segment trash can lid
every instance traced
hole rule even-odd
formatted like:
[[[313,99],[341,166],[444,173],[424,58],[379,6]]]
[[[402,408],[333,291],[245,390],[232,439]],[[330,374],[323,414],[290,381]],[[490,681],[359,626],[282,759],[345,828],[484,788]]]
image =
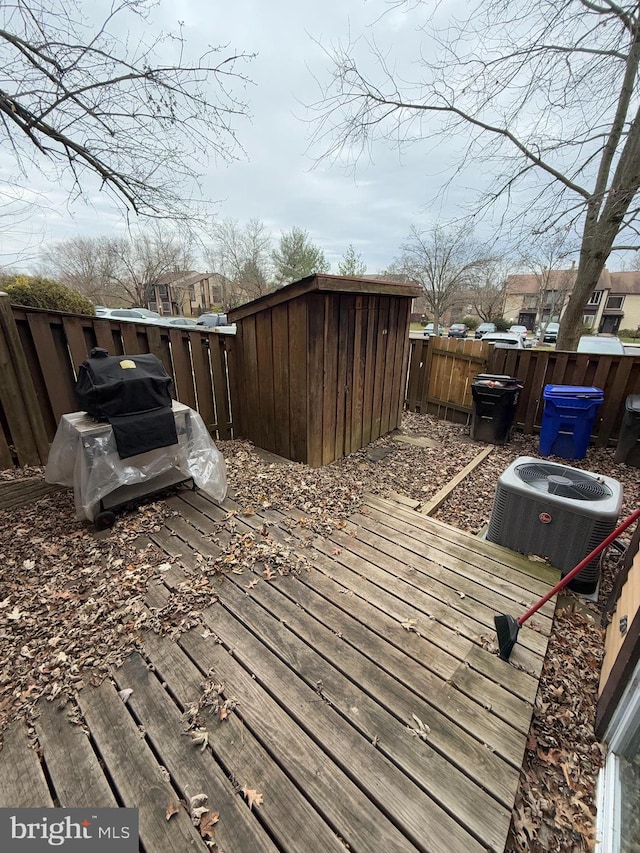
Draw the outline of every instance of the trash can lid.
[[[488,374],[479,374],[474,378],[473,385],[493,387],[506,387],[513,388],[519,385],[519,382],[517,378],[506,375]]]
[[[555,397],[559,398],[570,397],[585,398],[604,399],[604,394],[603,390],[595,387],[591,387],[562,385],[554,385],[550,384],[545,386],[544,391],[544,398],[547,399]]]
[[[629,395],[626,400],[626,411],[631,412],[635,414],[640,414],[640,395]]]

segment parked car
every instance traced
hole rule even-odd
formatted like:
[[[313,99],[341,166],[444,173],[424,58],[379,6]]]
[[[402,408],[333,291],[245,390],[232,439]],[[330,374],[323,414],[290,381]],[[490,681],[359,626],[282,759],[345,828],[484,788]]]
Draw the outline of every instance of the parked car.
[[[96,311],[97,316],[108,319],[149,324],[161,324],[161,320],[160,315],[155,312],[148,311],[147,309],[131,308],[108,309],[100,307],[99,312]]]
[[[466,325],[461,323],[457,323],[451,325],[448,332],[448,337],[465,338],[467,337],[468,330]]]
[[[475,332],[475,339],[481,339],[486,333],[494,333],[498,330],[494,323],[487,322],[479,325]]]
[[[212,327],[227,325],[227,315],[224,313],[202,313],[197,320],[197,325]]]
[[[500,348],[519,349],[524,349],[521,335],[510,332],[494,332],[483,335],[482,340],[493,345]]]
[[[603,337],[591,335],[583,335],[578,342],[577,352],[584,353],[596,353],[622,355],[626,354],[625,347],[618,337],[608,336]]]
[[[539,335],[538,339],[543,343],[556,343],[558,335],[559,327],[559,323],[555,322],[549,322],[545,327],[543,332],[541,336]]]
[[[171,327],[186,327],[196,329],[197,325],[196,321],[192,319],[184,317],[173,317],[165,316],[160,318],[163,325]]]
[[[429,322],[424,328],[423,332],[424,336],[435,336],[434,328],[434,324]],[[444,327],[440,325],[438,327],[438,335],[441,336],[444,334]]]
[[[523,325],[512,325],[508,331],[515,334],[519,334],[521,336],[523,344],[526,346],[527,333],[528,333],[527,327]]]

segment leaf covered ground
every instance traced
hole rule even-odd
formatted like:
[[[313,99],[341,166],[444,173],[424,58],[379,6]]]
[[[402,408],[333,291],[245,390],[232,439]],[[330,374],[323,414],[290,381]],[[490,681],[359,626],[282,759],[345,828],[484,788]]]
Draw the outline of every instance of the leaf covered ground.
[[[200,613],[215,597],[203,571],[193,571],[185,582],[171,592],[165,606],[150,612],[144,605],[146,592],[170,567],[163,552],[145,540],[173,512],[160,500],[121,516],[108,536],[97,537],[89,526],[74,519],[73,495],[63,490],[19,509],[0,510],[0,732],[16,716],[32,722],[36,699],[64,697],[88,683],[97,684],[137,646],[143,633],[150,629],[175,635],[197,624]],[[559,605],[536,703],[507,850],[511,853],[523,851],[584,851],[591,850],[594,836],[595,784],[603,750],[593,737],[593,722],[604,636],[598,608],[569,595]],[[275,465],[263,460],[247,441],[220,442],[227,464],[228,480],[236,501],[248,514],[263,508],[302,511],[301,523],[317,533],[329,532],[357,509],[366,491],[383,495],[393,491],[425,503],[485,447],[469,440],[468,429],[423,415],[405,414],[402,431],[410,436],[430,438],[436,447],[414,446],[385,437],[342,460],[316,470],[297,464]],[[537,456],[537,437],[516,434],[508,446],[497,447],[452,493],[434,517],[476,534],[489,520],[497,479],[514,458],[525,455]],[[234,535],[232,518],[218,542],[224,553],[208,568],[226,572],[239,563],[261,562],[280,574],[298,570],[300,557],[290,548],[267,554],[265,541]],[[617,478],[624,486],[623,516],[637,506],[640,470],[613,463],[613,450],[591,448],[585,461],[570,464]],[[23,476],[42,476],[42,469],[0,472],[0,483]],[[617,566],[613,558],[604,563],[604,592]]]

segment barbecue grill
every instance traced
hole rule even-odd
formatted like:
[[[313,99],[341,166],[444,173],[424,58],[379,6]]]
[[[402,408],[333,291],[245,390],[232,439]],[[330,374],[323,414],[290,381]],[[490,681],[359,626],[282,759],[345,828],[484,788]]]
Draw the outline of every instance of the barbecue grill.
[[[110,357],[105,350],[93,349],[90,357],[79,368],[76,392],[82,410],[62,416],[52,444],[46,470],[47,482],[73,487],[77,517],[92,520],[99,529],[110,527],[115,519],[115,511],[126,504],[189,481],[219,502],[226,496],[226,476],[224,459],[211,439],[202,419],[195,411],[171,398],[172,382],[158,359],[151,354]]]

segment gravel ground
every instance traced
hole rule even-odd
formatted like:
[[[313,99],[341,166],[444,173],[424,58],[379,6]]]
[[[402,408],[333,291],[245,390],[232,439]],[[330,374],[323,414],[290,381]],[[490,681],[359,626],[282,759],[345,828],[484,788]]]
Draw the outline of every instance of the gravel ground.
[[[96,538],[87,526],[74,520],[72,495],[60,491],[22,509],[0,511],[0,732],[13,718],[22,717],[31,725],[38,697],[65,697],[86,683],[97,683],[137,645],[142,632],[149,629],[174,634],[191,628],[213,594],[201,572],[194,573],[183,587],[172,594],[165,609],[149,614],[143,606],[147,585],[168,569],[165,556],[152,545],[139,550],[139,536],[159,527],[170,511],[160,500],[120,517],[107,538]],[[591,734],[604,637],[597,608],[568,595],[559,605],[538,695],[507,851],[590,851],[594,836],[595,782],[603,751]],[[304,512],[302,523],[320,533],[339,525],[358,507],[366,491],[383,495],[394,490],[424,503],[485,447],[469,440],[468,429],[423,415],[405,414],[402,432],[435,440],[439,446],[423,448],[398,442],[387,436],[346,458],[316,470],[297,464],[275,465],[264,462],[247,441],[220,442],[234,496],[246,513],[265,507]],[[517,456],[537,454],[537,437],[515,434],[510,444],[495,449],[438,510],[435,517],[473,534],[488,522],[498,477]],[[224,555],[208,567],[223,572],[239,561],[246,564],[259,560],[280,574],[295,570],[299,562],[292,551],[265,552],[265,543],[231,536]],[[590,448],[587,459],[571,465],[615,477],[624,484],[623,516],[638,505],[640,470],[613,463],[613,450]],[[24,476],[42,476],[42,468],[0,472],[0,482]],[[617,567],[612,559],[605,562],[602,588],[606,591]]]

